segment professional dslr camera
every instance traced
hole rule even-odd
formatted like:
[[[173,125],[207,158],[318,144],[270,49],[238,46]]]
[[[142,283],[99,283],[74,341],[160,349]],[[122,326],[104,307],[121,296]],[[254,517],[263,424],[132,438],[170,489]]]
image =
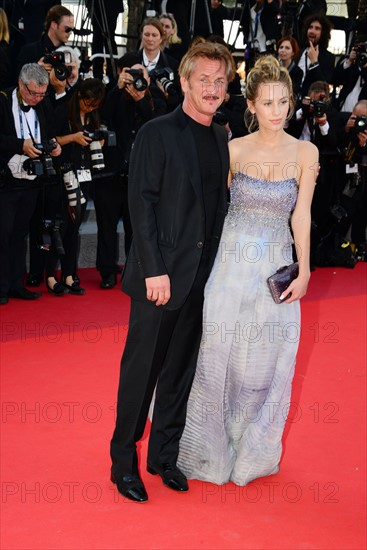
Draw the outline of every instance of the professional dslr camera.
[[[27,158],[23,163],[23,169],[30,175],[43,176],[41,175],[50,176],[55,176],[56,172],[53,166],[52,159],[50,154],[53,150],[57,148],[57,143],[55,137],[40,143],[34,143],[34,147],[36,147],[41,153],[40,158]]]
[[[49,64],[51,64],[54,70],[56,76],[59,81],[63,81],[70,77],[71,73],[71,69],[64,64],[73,62],[72,61],[70,52],[63,52],[55,51],[53,52],[47,53],[44,55],[43,62]]]
[[[146,79],[144,77],[144,71],[141,69],[126,69],[126,72],[130,74],[133,78],[133,80],[132,84],[137,91],[144,91],[148,87],[148,83]]]
[[[213,121],[221,126],[224,126],[229,123],[228,117],[225,112],[219,109],[215,112],[215,113],[213,117]]]
[[[117,146],[116,137],[116,133],[107,129],[105,126],[101,126],[99,129],[95,129],[93,132],[83,131],[84,135],[92,140],[89,146],[91,153],[91,161],[92,169],[96,171],[105,169],[104,157],[101,146],[100,141],[104,139],[104,146]]]
[[[367,130],[367,116],[363,115],[360,116],[356,116],[355,121],[354,119],[354,124],[355,125],[350,128],[350,132],[355,135],[361,132],[363,132]]]
[[[49,252],[51,249],[53,247],[58,256],[65,255],[65,251],[63,245],[60,230],[62,223],[62,219],[58,218],[54,221],[47,219],[43,219],[41,223],[40,234],[39,236],[38,247],[42,250]]]
[[[319,118],[323,116],[328,110],[328,103],[322,100],[312,100],[309,96],[305,96],[302,100],[302,110],[305,117],[310,118],[314,117]]]
[[[170,67],[166,67],[162,68],[161,67],[157,67],[148,73],[152,79],[154,83],[158,83],[162,86],[164,90],[168,95],[173,96],[177,94],[177,89],[174,83],[175,78],[174,73]]]
[[[356,64],[360,67],[362,67],[367,64],[367,43],[365,42],[363,43],[358,44],[353,48],[356,52]]]

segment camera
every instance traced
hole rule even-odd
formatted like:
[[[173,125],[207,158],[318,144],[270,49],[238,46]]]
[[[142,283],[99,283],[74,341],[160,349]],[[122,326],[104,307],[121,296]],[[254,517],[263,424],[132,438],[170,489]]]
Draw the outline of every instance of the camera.
[[[104,140],[104,146],[116,146],[117,142],[116,141],[116,134],[114,131],[108,130],[106,127],[102,126],[100,128],[96,129],[92,132],[85,131],[82,133],[93,141],[91,142]]]
[[[174,73],[170,67],[165,67],[163,68],[157,67],[148,73],[152,79],[154,83],[158,83],[161,85],[166,93],[171,96],[177,95],[177,89],[174,83],[174,77],[175,79]]]
[[[57,148],[57,143],[55,137],[40,143],[34,143],[34,145],[41,153],[40,158],[28,158],[24,161],[23,165],[23,169],[30,175],[43,176],[41,175],[50,176],[55,176],[56,174],[50,154],[53,150]]]
[[[144,91],[148,87],[148,83],[146,79],[144,77],[144,71],[141,69],[129,69],[125,71],[130,74],[133,78],[133,80],[132,84],[137,91]]]
[[[43,59],[44,63],[50,64],[53,68],[56,76],[59,81],[63,81],[70,77],[71,73],[71,69],[64,64],[73,62],[72,61],[70,52],[63,52],[53,51],[55,52],[46,53]]]
[[[360,67],[362,67],[367,64],[367,43],[360,43],[355,46],[354,49],[356,52],[356,64]]]
[[[49,252],[53,246],[58,256],[65,255],[65,251],[63,245],[60,231],[62,220],[58,218],[54,221],[47,219],[42,220],[38,244],[38,247],[42,250]]]
[[[328,108],[328,103],[322,100],[312,100],[309,96],[305,96],[302,100],[302,108],[303,114],[307,117],[312,117],[319,118],[323,116],[327,112]]]
[[[367,116],[363,115],[359,116],[356,116],[355,120],[354,121],[354,126],[350,128],[350,132],[354,134],[359,134],[357,133],[363,132],[367,130]]]

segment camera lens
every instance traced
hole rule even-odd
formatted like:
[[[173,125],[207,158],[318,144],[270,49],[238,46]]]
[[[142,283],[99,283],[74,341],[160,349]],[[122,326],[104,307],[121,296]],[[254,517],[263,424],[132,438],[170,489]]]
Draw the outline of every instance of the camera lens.
[[[92,169],[95,170],[101,170],[105,168],[104,158],[101,146],[99,141],[92,141],[90,144],[91,157],[91,161]]]

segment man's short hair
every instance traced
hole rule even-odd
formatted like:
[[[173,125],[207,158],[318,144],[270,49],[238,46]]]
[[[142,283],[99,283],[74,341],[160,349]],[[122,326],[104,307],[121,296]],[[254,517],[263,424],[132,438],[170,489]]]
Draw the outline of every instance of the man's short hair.
[[[44,24],[44,31],[46,34],[49,30],[52,22],[56,22],[58,26],[63,16],[69,17],[73,17],[73,13],[68,9],[64,6],[60,5],[56,5],[51,7],[47,13]]]
[[[196,61],[199,58],[223,61],[225,65],[228,82],[233,81],[235,74],[235,66],[233,58],[227,47],[226,47],[221,44],[208,42],[203,42],[195,45],[190,48],[181,61],[179,68],[179,75],[189,81],[191,74],[194,69]]]
[[[40,86],[49,85],[49,76],[47,71],[41,66],[37,63],[29,63],[24,65],[21,69],[19,76],[19,80],[21,80],[24,84],[28,84],[32,81],[36,83],[36,85]]]
[[[323,81],[314,81],[310,86],[308,90],[308,94],[310,97],[311,93],[321,93],[325,94],[326,97],[329,97],[329,86],[327,82]]]

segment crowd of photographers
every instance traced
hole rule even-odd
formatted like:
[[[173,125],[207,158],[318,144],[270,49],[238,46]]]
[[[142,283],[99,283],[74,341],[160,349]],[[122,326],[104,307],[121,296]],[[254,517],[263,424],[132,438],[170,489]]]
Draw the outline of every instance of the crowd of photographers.
[[[0,9],[0,63],[3,69],[0,77],[0,304],[6,304],[11,297],[34,301],[42,294],[28,289],[43,284],[53,296],[83,295],[85,291],[77,273],[79,231],[90,195],[94,200],[98,230],[96,265],[101,277],[100,288],[112,289],[121,270],[117,260],[118,241],[117,224],[122,217],[124,225],[126,255],[132,238],[127,198],[129,158],[136,134],[145,122],[175,109],[182,101],[178,75],[179,62],[186,50],[179,38],[177,25],[171,13],[145,20],[142,25],[140,50],[127,53],[117,61],[117,79],[106,88],[101,79],[80,73],[80,51],[67,45],[74,28],[74,15],[63,5],[55,5],[47,11],[41,38],[24,46],[18,53],[16,62],[7,62],[9,37],[5,13]],[[335,63],[335,57],[327,49],[332,25],[322,12],[304,18],[300,49],[293,35],[279,35],[279,8],[277,0],[259,0],[252,4],[247,24],[252,46],[247,61],[247,69],[254,57],[268,50],[267,36],[272,35],[271,48],[292,78],[297,108],[286,130],[296,138],[313,141],[320,151],[320,170],[313,204],[312,261],[314,265],[341,265],[353,267],[357,259],[366,261],[367,181],[367,50],[364,40],[353,44],[348,54]],[[214,120],[226,127],[229,139],[247,134],[244,122],[245,102],[238,74]],[[26,239],[29,234],[30,266],[26,277]],[[212,4],[212,15],[223,5],[216,0]],[[221,36],[197,38],[224,41]],[[61,264],[60,278],[56,269]]]

